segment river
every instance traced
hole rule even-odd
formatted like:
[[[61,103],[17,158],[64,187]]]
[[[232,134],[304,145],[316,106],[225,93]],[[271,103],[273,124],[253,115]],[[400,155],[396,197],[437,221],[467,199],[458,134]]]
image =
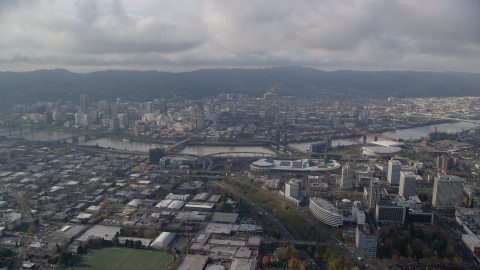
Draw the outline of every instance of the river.
[[[436,126],[438,132],[458,131],[465,130],[476,127],[475,123],[465,122],[457,122],[453,123],[446,123],[434,125],[395,130],[381,133],[391,138],[398,139],[416,139],[427,136],[429,133],[434,132]],[[332,146],[362,144],[363,142],[363,135],[358,137],[354,137],[341,139],[336,139],[332,140]],[[317,141],[313,141],[311,142],[292,143],[288,145],[301,150],[309,150],[311,144]],[[374,140],[374,137],[367,136],[367,142],[370,142]],[[383,140],[380,137],[379,140]]]
[[[448,123],[411,128],[400,130],[384,132],[383,134],[389,137],[397,139],[407,139],[424,137],[431,132],[433,132],[436,126],[439,132],[459,131],[466,129],[474,128],[475,124],[467,122],[457,122],[455,123]],[[188,146],[179,153],[186,154],[205,155],[223,152],[262,152],[271,154],[275,154],[275,152],[266,147],[258,146]],[[122,149],[142,151],[147,151],[152,148],[165,146],[164,144],[160,144],[141,142],[124,142],[120,139],[106,138],[101,138],[83,142],[83,137],[80,137],[79,145],[98,145],[102,147],[109,147],[117,149]],[[33,135],[28,129],[23,131],[24,138],[30,140],[40,140],[44,141],[62,139],[73,135],[66,132],[50,130],[33,131]],[[350,138],[332,140],[332,146],[345,145],[362,144],[363,139],[361,136]],[[291,146],[301,150],[308,150],[311,144],[316,142],[304,142],[300,143],[294,143],[288,144]],[[19,132],[12,132],[11,137],[20,137]],[[373,141],[374,137],[367,137],[367,142]]]
[[[275,154],[275,152],[266,147],[260,146],[204,146],[198,145],[200,146],[188,146],[178,153],[185,154],[189,154],[202,155],[200,156],[207,155],[217,153],[228,152],[261,152],[271,154]],[[238,154],[244,156],[254,156],[254,153],[248,154]]]

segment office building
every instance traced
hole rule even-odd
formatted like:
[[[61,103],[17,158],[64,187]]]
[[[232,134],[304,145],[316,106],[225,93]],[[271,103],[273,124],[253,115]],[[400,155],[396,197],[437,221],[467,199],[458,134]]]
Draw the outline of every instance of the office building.
[[[159,160],[165,156],[165,149],[163,148],[152,148],[154,149],[149,149],[149,160],[151,163],[155,163],[158,164]]]
[[[43,115],[43,122],[46,124],[52,124],[53,120],[53,116],[52,112],[44,112]]]
[[[117,98],[116,101],[116,105],[120,106],[121,104],[122,106],[122,102],[121,98]]]
[[[105,112],[108,108],[108,102],[105,100],[100,100],[98,103],[98,108],[97,106],[98,111],[103,112]]]
[[[356,230],[356,236],[355,240],[356,246],[359,250],[364,256],[366,258],[376,258],[378,238],[378,236],[373,228],[367,224],[358,224]]]
[[[340,188],[343,190],[349,190],[353,189],[354,175],[354,167],[349,164],[345,164],[342,168],[342,173],[341,177]]]
[[[329,202],[323,199],[315,197],[310,198],[309,208],[312,214],[321,222],[334,227],[338,227],[343,225],[343,217],[339,210]]]
[[[161,113],[159,114],[167,115],[167,111],[166,100],[163,98],[162,98],[158,100],[158,104],[157,104],[159,112]]]
[[[407,213],[407,207],[393,203],[393,202],[382,201],[376,206],[375,213],[375,220],[377,223],[380,222],[393,222],[404,223]]]
[[[400,173],[402,168],[402,164],[400,161],[396,160],[390,160],[388,164],[388,170],[387,179],[391,186],[399,186],[400,178]]]
[[[83,112],[85,112],[87,109],[89,105],[89,99],[88,95],[84,94],[80,95],[80,110]]]
[[[352,219],[358,224],[365,224],[366,216],[362,205],[360,201],[354,201],[352,209]]]
[[[145,109],[145,113],[153,113],[155,111],[155,107],[153,102],[147,102],[146,105]]]
[[[204,107],[202,102],[198,102],[200,103],[197,103],[196,114],[196,129],[199,130],[203,130],[204,128]]]
[[[415,196],[415,194],[416,176],[411,172],[407,171],[401,171],[400,174],[399,195],[404,197]]]
[[[114,119],[118,117],[118,113],[119,107],[117,104],[113,103],[111,103],[111,115],[112,119]]]
[[[75,124],[78,125],[83,125],[84,119],[84,114],[81,110],[80,112],[75,113]]]
[[[83,125],[87,126],[92,124],[93,122],[93,118],[91,114],[84,114],[84,116]]]
[[[437,208],[444,208],[460,206],[461,202],[462,184],[463,182],[461,178],[457,176],[440,175],[436,177],[435,176],[434,181],[433,197],[432,204]]]
[[[287,183],[285,185],[285,196],[294,197],[301,197],[301,191],[302,187],[301,185],[301,181],[296,179],[292,179]]]
[[[119,126],[121,129],[125,129],[129,127],[128,122],[129,124],[129,121],[128,114],[118,114],[117,117],[119,121]]]
[[[369,205],[370,207],[374,207],[380,202],[381,196],[381,184],[379,179],[377,178],[372,178],[370,183],[369,190],[368,199]]]

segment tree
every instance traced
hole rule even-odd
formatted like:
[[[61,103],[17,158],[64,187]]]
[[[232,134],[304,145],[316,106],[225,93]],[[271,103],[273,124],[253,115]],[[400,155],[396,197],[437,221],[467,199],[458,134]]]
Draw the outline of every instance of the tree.
[[[80,244],[77,248],[77,254],[83,254],[85,251],[84,247],[81,245]]]
[[[59,263],[62,264],[67,264],[68,262],[69,256],[70,255],[62,251],[59,256]]]
[[[59,245],[57,244],[56,243],[57,254],[61,253],[62,251]]]
[[[109,204],[108,201],[105,200],[100,204],[101,208],[104,208],[108,207]]]
[[[29,233],[32,234],[36,233],[36,231],[35,224],[33,223],[31,223],[28,230]]]
[[[262,264],[266,265],[265,266],[269,263],[270,259],[269,256],[264,256],[262,259]]]

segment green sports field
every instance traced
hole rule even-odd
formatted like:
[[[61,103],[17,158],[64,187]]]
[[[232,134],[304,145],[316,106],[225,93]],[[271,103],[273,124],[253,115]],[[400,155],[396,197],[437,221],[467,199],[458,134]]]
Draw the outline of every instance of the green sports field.
[[[153,250],[153,251],[141,249],[122,248],[113,247],[108,248],[89,250],[92,254],[84,261],[79,262],[75,268],[76,269],[115,270],[129,270],[133,269],[160,270],[168,269],[168,264],[173,261],[173,257],[165,252]]]

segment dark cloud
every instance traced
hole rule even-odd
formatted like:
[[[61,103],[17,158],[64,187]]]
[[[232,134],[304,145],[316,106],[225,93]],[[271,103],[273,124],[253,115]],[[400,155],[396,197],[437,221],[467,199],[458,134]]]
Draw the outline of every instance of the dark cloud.
[[[339,69],[378,70],[388,69],[441,70],[480,72],[480,67],[475,59],[480,52],[480,32],[477,28],[480,23],[480,1],[461,0],[457,1],[432,0],[420,1],[361,0],[329,1],[306,0],[302,1],[278,0],[259,1],[255,0],[235,1],[213,0],[164,0],[104,0],[58,0],[28,1],[0,1],[0,70],[10,69],[21,70],[53,67],[58,64],[72,70],[92,70],[110,68],[177,70],[189,70],[207,67],[261,67],[279,65],[303,65],[329,70]]]

